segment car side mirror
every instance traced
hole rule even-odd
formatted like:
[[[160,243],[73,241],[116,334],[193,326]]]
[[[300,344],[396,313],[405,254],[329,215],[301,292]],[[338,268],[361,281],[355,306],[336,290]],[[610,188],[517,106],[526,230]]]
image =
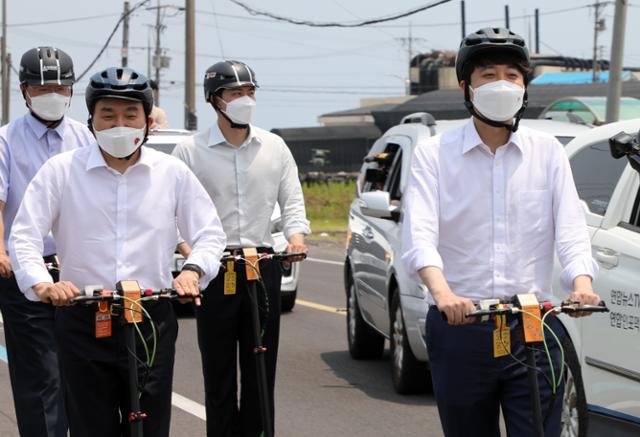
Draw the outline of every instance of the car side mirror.
[[[378,218],[397,220],[399,219],[399,210],[397,206],[391,205],[389,192],[383,191],[369,191],[361,194],[359,201],[360,209],[363,214],[367,216]]]

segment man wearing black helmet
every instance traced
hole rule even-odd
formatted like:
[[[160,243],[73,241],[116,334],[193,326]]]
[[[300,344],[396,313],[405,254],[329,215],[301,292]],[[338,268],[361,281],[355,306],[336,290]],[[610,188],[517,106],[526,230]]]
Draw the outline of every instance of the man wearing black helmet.
[[[595,305],[601,300],[590,285],[599,268],[593,259],[584,216],[563,147],[553,136],[518,126],[527,102],[529,55],[523,39],[507,29],[487,28],[470,34],[462,41],[456,61],[456,71],[466,106],[472,116],[465,126],[428,139],[416,147],[405,197],[403,260],[408,272],[427,286],[430,306],[426,323],[426,340],[435,395],[445,436],[499,436],[499,410],[503,412],[508,434],[520,437],[533,436],[530,390],[525,365],[525,344],[516,334],[521,331],[517,317],[509,318],[499,327],[494,320],[483,322],[465,318],[464,314],[475,310],[474,303],[487,299],[510,299],[517,294],[531,292],[541,301],[551,299],[551,277],[555,245],[562,267],[561,280],[570,300]],[[546,436],[559,436],[563,384],[552,394],[549,360],[536,351]],[[549,317],[547,322],[561,341],[566,334],[556,318]],[[550,341],[550,354],[557,372],[561,360],[558,345]]]
[[[296,165],[288,148],[281,137],[250,124],[256,105],[255,91],[258,86],[254,72],[244,62],[225,61],[214,64],[206,71],[204,79],[205,100],[213,106],[218,120],[213,126],[178,145],[173,153],[192,168],[219,209],[227,240],[228,250],[235,251],[244,248],[257,248],[259,252],[273,252],[270,221],[276,201],[280,207],[289,252],[307,252],[303,235],[310,233]],[[199,343],[202,357],[205,384],[207,419],[207,436],[212,437],[258,437],[262,431],[253,343],[250,302],[246,293],[246,281],[243,265],[237,264],[237,282],[234,287],[225,287],[225,275],[223,271],[211,283],[205,292],[207,299],[197,314]],[[266,290],[266,297],[259,288],[261,307],[267,309],[263,329],[272,424],[276,364],[279,334],[281,269],[277,262],[262,261],[260,267]],[[241,394],[238,403],[237,376],[237,357],[239,353]]]
[[[85,95],[89,116],[89,125],[97,140],[80,149],[56,156],[43,165],[28,187],[14,223],[9,245],[17,282],[28,299],[56,304],[55,330],[65,389],[71,437],[126,435],[130,413],[128,396],[127,357],[122,326],[115,321],[104,339],[97,325],[96,307],[66,306],[82,287],[95,283],[111,289],[120,280],[137,280],[142,287],[156,289],[174,286],[180,295],[193,296],[217,274],[225,239],[215,208],[206,192],[190,170],[179,160],[141,145],[146,141],[151,120],[152,94],[147,78],[128,68],[110,68],[91,76]],[[169,436],[171,393],[177,324],[170,302],[143,302],[155,327],[147,320],[138,326],[146,340],[157,337],[157,350],[153,366],[140,374],[142,411],[148,416],[143,422],[144,436]],[[60,281],[54,281],[41,262],[42,238],[52,230],[61,262]],[[176,238],[176,225],[182,237],[192,248],[183,271],[173,280],[171,274]]]
[[[0,307],[3,316],[9,368],[19,432],[23,436],[67,436],[67,423],[64,410],[53,330],[54,308],[49,304],[30,302],[19,290],[6,249],[6,245],[16,213],[21,202],[27,185],[45,161],[56,154],[88,144],[92,141],[92,135],[84,125],[65,116],[69,106],[75,77],[71,58],[63,51],[53,47],[36,47],[25,52],[21,58],[19,75],[20,87],[28,110],[27,114],[0,128],[0,231],[4,236],[0,241]],[[46,235],[42,241],[45,262],[55,262],[56,250],[51,235]]]

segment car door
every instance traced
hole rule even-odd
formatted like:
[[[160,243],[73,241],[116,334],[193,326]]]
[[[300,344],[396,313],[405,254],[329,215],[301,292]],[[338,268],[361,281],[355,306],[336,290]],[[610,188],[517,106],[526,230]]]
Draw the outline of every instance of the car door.
[[[393,251],[387,236],[397,225],[396,221],[366,216],[363,220],[360,237],[361,258],[362,263],[359,267],[359,284],[356,288],[360,308],[369,320],[382,332],[388,332],[388,323],[387,281],[393,254]],[[367,188],[389,191],[393,180],[399,180],[403,150],[411,146],[409,137],[394,135],[386,138],[384,153],[389,153],[393,155],[386,165],[384,182]]]
[[[621,413],[640,418],[640,207],[639,175],[628,166],[611,201],[615,207],[607,210],[601,229],[597,230],[592,240],[593,255],[600,267],[600,274],[594,283],[594,287],[610,309],[608,316],[596,315],[582,319],[583,373],[588,403],[607,410],[614,415]]]

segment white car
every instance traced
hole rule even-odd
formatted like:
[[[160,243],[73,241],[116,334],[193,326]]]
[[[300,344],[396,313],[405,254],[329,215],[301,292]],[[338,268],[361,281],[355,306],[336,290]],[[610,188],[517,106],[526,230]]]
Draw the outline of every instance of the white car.
[[[188,136],[193,135],[191,131],[179,129],[163,129],[151,131],[145,146],[170,154],[176,145]],[[299,263],[291,263],[290,267],[283,267],[283,273],[281,289],[281,308],[284,313],[292,310],[296,301],[299,276]],[[282,225],[280,209],[277,203],[271,218],[271,231],[274,242],[274,251],[284,251],[287,246],[287,242],[282,231]],[[174,256],[174,274],[179,272],[184,262],[184,258],[177,252]]]
[[[574,319],[563,317],[563,323],[571,337],[582,367],[582,385],[579,380],[567,393],[571,405],[576,406],[571,413],[571,423],[582,428],[587,417],[579,409],[586,409],[590,412],[589,435],[636,436],[640,434],[640,175],[623,159],[612,159],[608,139],[622,131],[635,136],[640,129],[640,119],[636,119],[603,125],[577,137],[566,146],[579,196],[583,202],[594,258],[600,267],[600,273],[593,286],[609,307],[610,313],[606,315],[595,314],[589,317]],[[556,258],[553,287],[555,292],[561,291],[559,277],[560,267]],[[584,434],[566,428],[566,436],[580,436]],[[580,398],[586,396],[586,406]],[[557,293],[561,299],[564,293]]]
[[[577,137],[566,146],[580,195],[590,208],[587,217],[594,244],[594,255],[601,265],[618,257],[618,275],[604,269],[595,285],[612,309],[612,319],[601,314],[579,319],[562,318],[570,338],[564,345],[569,374],[563,412],[563,436],[585,436],[589,409],[593,413],[616,413],[617,417],[640,423],[640,327],[632,331],[640,314],[640,238],[638,224],[638,175],[626,166],[626,161],[612,159],[608,151],[607,138],[621,130],[638,131],[640,120],[592,129],[581,125],[544,120],[523,120],[522,125],[544,130],[560,138]],[[467,120],[445,121],[425,124],[426,117],[414,117],[419,123],[403,123],[388,130],[374,145],[366,158],[359,177],[357,197],[350,209],[347,250],[344,273],[347,302],[347,335],[350,354],[356,359],[377,358],[383,354],[385,339],[389,339],[391,352],[391,377],[396,392],[405,393],[428,388],[428,359],[425,342],[426,287],[410,279],[401,262],[402,194],[406,185],[414,147],[421,139],[460,125]],[[616,243],[605,247],[601,241],[609,232]],[[625,216],[630,218],[635,210],[636,224],[619,224]],[[622,308],[610,302],[635,302],[638,306]],[[611,386],[602,375],[613,368],[619,373],[608,376]],[[629,200],[622,206],[618,206],[624,192]],[[555,287],[559,298],[567,297],[560,287]],[[617,323],[628,328],[622,332]],[[627,252],[633,252],[633,256],[621,256]],[[593,429],[599,429],[594,418]],[[581,375],[580,363],[585,369]]]

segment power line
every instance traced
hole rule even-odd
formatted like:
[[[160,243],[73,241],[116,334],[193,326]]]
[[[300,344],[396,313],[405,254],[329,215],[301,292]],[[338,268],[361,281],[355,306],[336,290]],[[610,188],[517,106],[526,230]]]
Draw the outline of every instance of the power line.
[[[142,6],[150,0],[143,0],[132,7],[126,15],[122,14],[107,39],[103,46],[94,59],[82,73],[78,76],[76,80],[79,80],[89,71],[102,55],[107,48],[112,38],[125,18],[130,15],[136,10]]]
[[[28,22],[9,24],[7,24],[7,27],[20,27],[38,25],[43,25],[64,23],[71,22],[80,21],[84,21],[103,18],[117,16],[121,14],[104,14],[102,15],[98,15],[72,18],[46,21]]]
[[[451,1],[452,0],[437,0],[424,6],[405,12],[389,16],[361,21],[356,23],[348,23],[326,22],[322,23],[303,20],[294,19],[273,14],[269,12],[255,10],[249,6],[238,0],[228,0],[246,10],[249,14],[254,15],[266,16],[275,20],[282,21],[292,24],[309,26],[312,27],[333,27],[350,28],[359,27],[400,19]]]
[[[218,18],[216,13],[215,10],[214,0],[210,0],[211,4],[212,11],[213,13],[216,32],[220,49],[223,59],[225,58],[224,53],[224,49],[222,39],[218,22]]]
[[[575,11],[591,7],[588,5],[570,8],[566,8],[544,12],[539,12],[539,16],[543,16],[552,15]],[[451,22],[428,24],[412,24],[412,27],[430,28],[435,27],[440,27],[455,26],[461,23],[457,21],[455,22]],[[467,24],[480,24],[493,23],[504,20],[504,17],[497,17],[495,18],[478,20],[466,21]],[[524,15],[512,16],[509,18],[512,20],[527,19],[535,17],[535,14],[522,14]],[[378,25],[372,27],[389,28],[393,28],[406,27],[406,25],[392,24],[387,25]]]

